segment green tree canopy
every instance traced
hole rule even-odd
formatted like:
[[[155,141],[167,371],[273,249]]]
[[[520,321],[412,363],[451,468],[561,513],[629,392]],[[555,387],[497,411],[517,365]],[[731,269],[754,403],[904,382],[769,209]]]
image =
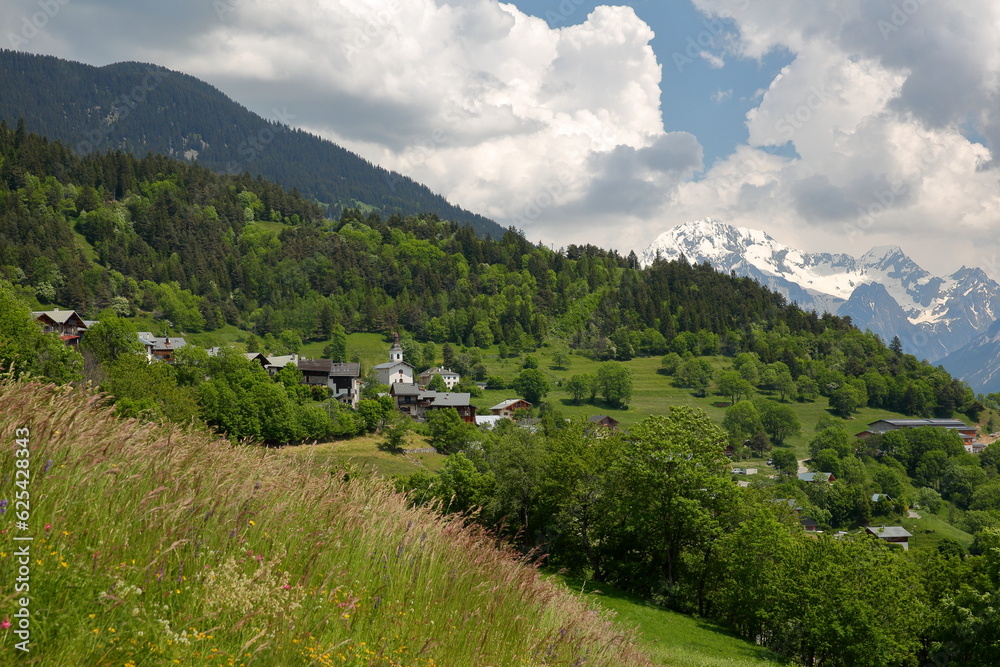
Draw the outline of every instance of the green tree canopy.
[[[529,368],[521,371],[515,378],[511,384],[511,387],[530,403],[537,404],[546,396],[550,388],[548,383],[541,371]]]

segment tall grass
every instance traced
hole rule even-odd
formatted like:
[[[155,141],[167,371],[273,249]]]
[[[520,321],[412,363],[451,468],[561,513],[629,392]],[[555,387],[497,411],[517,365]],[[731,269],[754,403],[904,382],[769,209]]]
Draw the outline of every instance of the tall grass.
[[[33,535],[31,571],[31,653],[23,657],[40,664],[93,665],[424,665],[647,665],[649,660],[635,647],[633,634],[617,629],[605,613],[540,577],[535,569],[480,530],[408,504],[378,479],[310,475],[307,464],[262,448],[229,445],[203,433],[115,419],[91,392],[29,383],[0,383],[0,497],[11,503],[0,520],[0,616],[11,617],[16,608],[14,535]],[[31,428],[31,518],[28,532],[14,526],[15,428]],[[12,628],[0,629],[0,662],[13,662],[16,640]]]

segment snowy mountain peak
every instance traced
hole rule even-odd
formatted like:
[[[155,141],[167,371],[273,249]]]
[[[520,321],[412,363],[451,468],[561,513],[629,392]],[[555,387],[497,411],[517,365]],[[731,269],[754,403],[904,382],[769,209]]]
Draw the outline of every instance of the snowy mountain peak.
[[[850,314],[855,325],[862,329],[870,329],[887,341],[899,334],[907,351],[934,361],[970,342],[1000,317],[1000,286],[979,269],[962,268],[949,277],[935,277],[918,265],[896,245],[874,247],[858,259],[846,254],[808,253],[786,246],[762,231],[732,226],[713,218],[678,225],[660,235],[640,254],[643,265],[649,265],[658,257],[667,260],[678,259],[682,253],[691,263],[708,262],[719,271],[751,277],[807,309],[838,314]]]

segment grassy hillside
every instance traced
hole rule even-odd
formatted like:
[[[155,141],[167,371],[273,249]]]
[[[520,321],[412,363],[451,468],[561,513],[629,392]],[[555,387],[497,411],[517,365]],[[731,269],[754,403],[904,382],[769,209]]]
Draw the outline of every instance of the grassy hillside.
[[[0,548],[0,577],[5,583],[0,613],[16,625],[0,629],[0,663],[14,662],[18,596],[11,584],[19,574],[15,549],[29,546],[30,618],[30,658],[35,664],[146,665],[213,663],[235,665],[427,665],[650,664],[624,632],[586,602],[564,592],[479,531],[408,504],[372,477],[317,476],[291,458],[260,447],[234,447],[204,434],[116,420],[99,407],[100,399],[82,390],[3,382],[0,386],[0,435],[7,444],[0,453],[3,544]],[[27,529],[15,525],[17,491],[31,495]],[[17,428],[29,430],[28,456],[15,456]],[[15,481],[16,461],[28,461],[29,479],[18,487]],[[34,538],[32,542],[14,542],[13,536]]]
[[[770,665],[784,665],[788,663],[764,648],[745,641],[713,623],[660,608],[636,596],[617,590],[612,586],[559,577],[572,590],[583,593],[586,598],[615,613],[617,621],[623,626],[636,628],[643,646],[656,664],[678,667],[762,667]]]

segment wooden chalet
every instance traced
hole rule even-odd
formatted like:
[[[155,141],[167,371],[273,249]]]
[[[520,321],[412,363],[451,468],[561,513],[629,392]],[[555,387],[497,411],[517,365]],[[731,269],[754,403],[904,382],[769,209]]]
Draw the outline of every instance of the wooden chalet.
[[[870,526],[866,528],[866,533],[889,543],[900,544],[904,550],[908,550],[908,539],[913,536],[904,528],[900,526],[882,526],[876,527]]]
[[[81,337],[87,328],[87,324],[75,310],[62,310],[58,309],[50,311],[33,311],[32,316],[41,324],[43,333],[55,333],[67,344],[74,347],[78,346]]]
[[[515,410],[530,410],[533,404],[523,399],[519,398],[517,399],[508,399],[490,408],[492,414],[508,418],[513,418]]]
[[[602,427],[612,430],[617,430],[619,426],[619,422],[613,418],[607,415],[596,415],[598,416],[593,416],[588,419],[589,424]]]

